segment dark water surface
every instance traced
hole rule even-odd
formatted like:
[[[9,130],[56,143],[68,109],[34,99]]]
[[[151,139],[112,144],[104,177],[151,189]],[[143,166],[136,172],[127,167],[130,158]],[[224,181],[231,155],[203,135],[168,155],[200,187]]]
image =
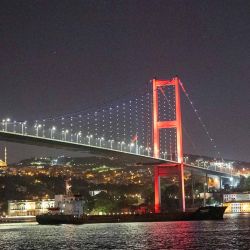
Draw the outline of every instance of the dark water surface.
[[[0,224],[0,249],[6,250],[17,249],[85,249],[151,249],[149,250],[159,249],[250,249],[250,214],[238,216],[226,216],[223,221],[205,221],[183,222],[167,222],[145,223],[96,224],[82,225],[70,225],[50,226],[40,225],[32,223]]]

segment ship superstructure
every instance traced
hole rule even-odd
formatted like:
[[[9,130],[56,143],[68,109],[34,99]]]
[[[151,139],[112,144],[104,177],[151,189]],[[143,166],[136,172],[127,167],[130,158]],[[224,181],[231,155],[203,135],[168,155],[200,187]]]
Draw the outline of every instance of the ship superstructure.
[[[55,200],[54,205],[55,206],[48,209],[48,214],[51,215],[71,215],[75,217],[82,217],[84,213],[85,201],[81,195],[76,195],[72,194],[71,189],[71,179],[67,179],[65,183],[66,193],[65,195],[61,194],[57,195],[55,195]]]

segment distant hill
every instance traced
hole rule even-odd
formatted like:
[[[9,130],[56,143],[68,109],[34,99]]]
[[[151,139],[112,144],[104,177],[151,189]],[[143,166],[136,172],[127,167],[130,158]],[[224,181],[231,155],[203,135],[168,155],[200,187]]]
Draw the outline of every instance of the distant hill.
[[[73,157],[69,157],[61,156],[57,158],[47,157],[45,157],[25,159],[21,161],[16,164],[11,164],[13,165],[21,167],[30,166],[54,166],[52,165],[61,166],[59,165],[64,166],[66,165],[71,166],[75,166],[87,168],[97,167],[101,165],[105,165],[111,167],[126,167],[128,164],[125,162],[118,159],[100,156]],[[206,156],[201,156],[189,154],[185,154],[185,157],[188,157],[188,162],[194,162],[198,160],[203,161],[214,161],[214,158]],[[233,165],[238,169],[247,168],[245,169],[250,169],[250,163],[248,162],[228,160],[225,160],[225,162],[233,162]]]

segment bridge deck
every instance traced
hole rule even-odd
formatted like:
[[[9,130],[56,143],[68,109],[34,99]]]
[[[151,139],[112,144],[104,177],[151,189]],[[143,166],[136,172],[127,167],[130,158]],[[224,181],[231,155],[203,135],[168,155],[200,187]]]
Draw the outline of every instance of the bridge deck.
[[[25,135],[17,133],[8,132],[0,131],[0,140],[16,143],[39,146],[43,146],[52,148],[83,152],[86,153],[98,155],[102,155],[106,157],[112,157],[120,160],[126,162],[124,163],[147,167],[156,165],[173,164],[179,164],[176,162],[163,159],[157,159],[150,156],[134,154],[135,153],[126,152],[113,149],[95,146],[79,143],[67,141],[52,139],[45,137],[39,137],[31,135]],[[185,165],[186,170],[194,170],[197,172],[202,172],[207,173],[213,175],[218,175],[227,177],[232,176],[232,174],[196,166],[188,164]]]

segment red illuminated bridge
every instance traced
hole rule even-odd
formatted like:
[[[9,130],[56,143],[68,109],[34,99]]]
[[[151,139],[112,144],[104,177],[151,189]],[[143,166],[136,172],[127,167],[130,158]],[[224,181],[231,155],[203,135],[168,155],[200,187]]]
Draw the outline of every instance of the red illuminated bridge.
[[[161,197],[160,192],[160,178],[165,176],[178,175],[179,179],[180,199],[180,209],[185,211],[185,202],[184,173],[185,169],[192,169],[204,173],[229,178],[237,178],[237,175],[232,165],[221,160],[222,158],[217,150],[215,140],[211,137],[205,124],[202,120],[182,83],[177,76],[170,80],[165,80],[153,79],[144,91],[133,97],[125,97],[121,100],[115,101],[107,106],[95,109],[93,108],[59,116],[53,117],[48,117],[32,121],[15,121],[8,118],[2,119],[2,126],[0,132],[0,139],[6,141],[34,145],[74,150],[113,157],[139,165],[154,166],[155,213],[160,212]],[[181,102],[181,93],[186,97],[209,143],[215,156],[219,160],[200,165],[191,164],[188,159],[184,157],[183,140],[186,140],[183,136],[183,128]],[[193,136],[188,135],[189,139]]]

